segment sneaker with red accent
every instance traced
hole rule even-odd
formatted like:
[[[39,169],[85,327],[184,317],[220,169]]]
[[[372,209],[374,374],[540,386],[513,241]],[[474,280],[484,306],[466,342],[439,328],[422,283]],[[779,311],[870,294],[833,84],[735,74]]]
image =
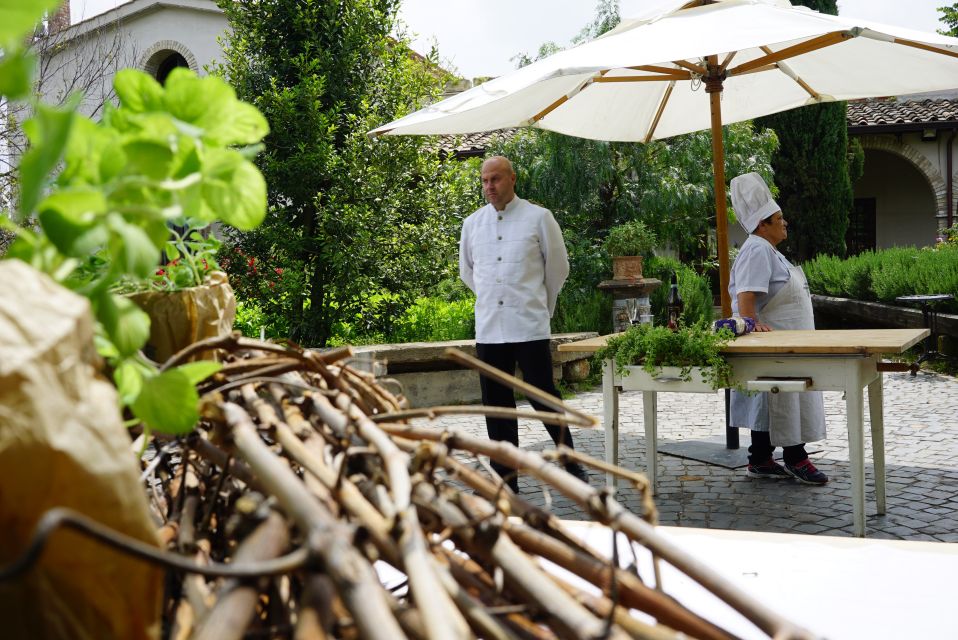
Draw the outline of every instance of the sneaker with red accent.
[[[770,457],[766,462],[758,465],[748,464],[746,475],[751,478],[782,479],[790,477],[790,474]]]
[[[792,476],[801,482],[806,484],[817,485],[825,485],[828,481],[828,477],[822,472],[818,470],[810,460],[806,458],[794,466],[786,463],[785,470]]]

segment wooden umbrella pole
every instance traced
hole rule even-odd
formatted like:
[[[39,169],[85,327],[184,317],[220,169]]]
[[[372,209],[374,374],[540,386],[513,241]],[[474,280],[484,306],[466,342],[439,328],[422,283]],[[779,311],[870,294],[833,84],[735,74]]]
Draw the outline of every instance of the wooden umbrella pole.
[[[710,55],[708,59],[707,66],[709,74],[704,78],[705,88],[710,98],[714,188],[716,212],[717,251],[719,264],[721,305],[723,318],[731,316],[731,300],[728,292],[729,276],[727,217],[725,178],[725,162],[722,129],[721,96],[725,75],[718,62],[717,55]]]

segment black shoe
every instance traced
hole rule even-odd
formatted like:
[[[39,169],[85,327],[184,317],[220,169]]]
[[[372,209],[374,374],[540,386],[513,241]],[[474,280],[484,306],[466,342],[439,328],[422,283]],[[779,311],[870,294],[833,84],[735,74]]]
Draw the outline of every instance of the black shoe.
[[[790,477],[789,472],[782,466],[777,463],[770,457],[767,462],[758,465],[752,464],[748,464],[746,475],[751,478],[781,479]]]
[[[827,475],[820,471],[806,458],[794,466],[786,463],[785,468],[788,473],[803,483],[814,485],[823,485],[827,483],[828,479]]]
[[[565,471],[571,474],[579,480],[588,484],[589,482],[589,475],[585,468],[581,464],[574,462],[566,464],[564,467]]]

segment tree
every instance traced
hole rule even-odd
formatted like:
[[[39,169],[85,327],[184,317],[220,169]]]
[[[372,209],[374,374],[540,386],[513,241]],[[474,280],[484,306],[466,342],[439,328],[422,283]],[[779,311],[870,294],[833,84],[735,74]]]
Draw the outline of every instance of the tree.
[[[774,129],[781,143],[773,161],[776,184],[780,190],[778,200],[789,223],[789,237],[781,248],[800,262],[821,254],[844,255],[848,216],[853,204],[852,179],[849,172],[849,155],[855,156],[857,151],[848,144],[845,102],[832,102],[798,108],[755,120],[757,126]],[[793,0],[793,4],[800,4],[824,13],[837,15],[836,0]]]
[[[936,10],[941,13],[940,22],[944,23],[947,29],[939,29],[938,32],[943,35],[958,37],[958,2],[948,6],[940,7]]]
[[[268,118],[271,130],[258,161],[269,186],[269,216],[260,230],[230,238],[238,251],[229,268],[240,296],[250,297],[275,318],[289,323],[285,328],[293,339],[314,346],[326,345],[338,322],[362,323],[365,331],[387,331],[392,318],[430,285],[451,272],[461,218],[478,204],[478,185],[473,166],[444,158],[428,140],[400,137],[369,141],[365,132],[434,99],[447,75],[435,65],[435,54],[426,60],[410,51],[404,38],[391,39],[399,0],[265,0],[261,2],[222,2],[231,27],[224,43],[226,63],[219,69],[242,97],[256,105]]]

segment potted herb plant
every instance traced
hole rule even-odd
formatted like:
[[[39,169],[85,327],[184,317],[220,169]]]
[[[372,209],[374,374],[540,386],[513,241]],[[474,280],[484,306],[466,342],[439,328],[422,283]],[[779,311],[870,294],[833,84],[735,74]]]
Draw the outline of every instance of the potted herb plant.
[[[653,231],[640,221],[634,220],[611,228],[605,242],[605,249],[612,259],[613,273],[613,280],[635,280],[642,278],[642,261],[644,256],[651,252],[657,243],[657,239]]]
[[[185,347],[204,338],[225,335],[231,332],[236,314],[236,299],[225,272],[218,268],[216,255],[221,243],[212,233],[209,226],[185,221],[182,226],[174,227],[164,249],[167,262],[159,267],[150,278],[136,284],[128,297],[150,316],[150,335],[145,350],[148,356],[161,363]]]
[[[720,351],[735,336],[726,328],[714,333],[710,324],[702,322],[691,326],[681,326],[675,331],[663,326],[636,325],[619,335],[610,338],[607,344],[594,355],[600,362],[607,359],[615,360],[618,374],[647,375],[656,380],[691,383],[698,387],[683,390],[706,390],[730,386],[732,369]],[[639,371],[627,369],[634,366],[641,367]]]

